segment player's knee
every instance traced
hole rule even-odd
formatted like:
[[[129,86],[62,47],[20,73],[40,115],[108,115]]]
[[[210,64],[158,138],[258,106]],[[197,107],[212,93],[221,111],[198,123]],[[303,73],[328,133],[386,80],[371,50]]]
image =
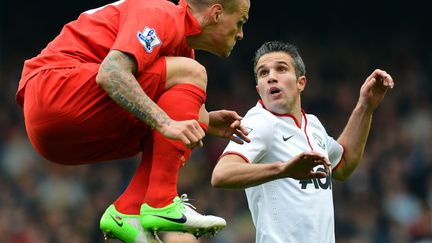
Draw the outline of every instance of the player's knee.
[[[188,83],[193,84],[205,90],[207,85],[207,72],[205,67],[196,61],[190,58],[190,62],[186,65],[184,66],[185,70],[186,76],[184,79],[185,83]]]
[[[207,72],[204,66],[195,60],[190,58],[180,57],[167,57],[166,60],[167,69],[166,78],[166,87],[167,89],[175,85],[180,84],[192,84],[197,86],[205,90],[207,85]]]

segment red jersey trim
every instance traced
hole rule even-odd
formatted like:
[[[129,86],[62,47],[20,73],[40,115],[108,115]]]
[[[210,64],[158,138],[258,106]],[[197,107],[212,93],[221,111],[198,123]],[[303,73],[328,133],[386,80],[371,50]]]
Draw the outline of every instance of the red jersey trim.
[[[295,116],[289,113],[282,114],[270,111],[271,110],[268,110],[261,99],[260,98],[258,102],[263,106],[263,108],[271,113],[276,116],[287,117],[289,117],[293,119],[297,127],[301,129],[301,127],[300,123],[296,118]],[[304,131],[308,144],[312,151],[314,150],[312,146],[311,145],[309,138],[306,131],[307,123],[307,119],[305,111],[302,108],[301,111],[303,118],[304,116],[305,123],[304,127]]]
[[[224,153],[219,157],[218,161],[219,160],[222,158],[222,157],[230,154],[237,155],[244,159],[247,163],[251,163],[243,154],[236,152],[230,151],[228,151]]]
[[[308,121],[305,113],[303,109],[302,111],[301,111],[305,121],[304,130],[304,131],[308,144],[312,151],[314,150],[312,146],[311,145],[310,140],[307,134],[306,128],[307,128]]]
[[[336,171],[340,166],[342,164],[342,160],[344,157],[346,150],[344,146],[342,145],[341,145],[343,149],[343,152],[340,160],[332,170],[332,172]]]
[[[295,116],[289,113],[285,113],[285,114],[278,113],[268,110],[261,99],[258,100],[258,101],[263,107],[263,108],[271,113],[276,116],[285,117],[289,117],[293,119],[295,123],[298,128],[301,128],[300,122],[297,120]],[[304,113],[303,109],[302,108],[302,113]]]

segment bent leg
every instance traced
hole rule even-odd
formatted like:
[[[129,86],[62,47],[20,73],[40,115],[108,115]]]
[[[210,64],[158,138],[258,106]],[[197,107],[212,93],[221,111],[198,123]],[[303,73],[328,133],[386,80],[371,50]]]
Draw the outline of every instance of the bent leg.
[[[141,205],[147,192],[148,182],[152,166],[153,146],[154,140],[152,136],[152,132],[150,130],[149,136],[143,143],[141,161],[129,184],[125,190],[117,199],[114,203],[115,208],[122,213],[132,215],[139,215]],[[136,78],[140,85],[153,100],[157,100],[165,91],[166,79],[166,62],[164,57],[155,61],[153,65],[147,69],[137,74]],[[135,118],[137,123],[141,122],[136,118]]]
[[[222,218],[210,215],[202,215],[195,211],[193,206],[188,203],[188,199],[186,195],[178,196],[177,187],[178,174],[181,167],[188,159],[191,153],[191,149],[186,148],[182,142],[167,139],[161,134],[154,130],[153,135],[153,156],[151,162],[152,166],[148,182],[147,193],[140,210],[141,222],[142,227],[147,230],[158,231],[176,231],[187,232],[199,237],[206,234],[213,235],[219,230],[226,226],[226,221]],[[162,94],[157,103],[172,119],[179,120],[199,119],[200,110],[203,106],[205,99],[205,90],[207,79],[205,69],[199,64],[191,59],[180,58],[174,59],[167,58],[168,73],[172,71],[171,75],[168,74],[167,77],[177,77],[174,79],[167,79],[167,90]],[[176,76],[176,69],[180,73],[187,74],[184,76]],[[199,123],[206,128],[205,123]],[[186,71],[185,68],[191,68]],[[180,214],[182,217],[178,218]]]
[[[181,142],[167,139],[159,133],[154,131],[152,138],[144,143],[143,153],[141,162],[130,183],[122,195],[116,201],[114,205],[120,212],[128,214],[139,214],[140,207],[143,202],[153,201],[152,205],[159,205],[164,206],[170,203],[177,194],[177,182],[178,172],[182,164],[190,155],[191,150],[186,148]],[[149,76],[156,75],[160,76],[159,87],[154,97],[159,97],[157,104],[172,118],[177,120],[198,119],[198,112],[205,99],[206,75],[205,70],[202,66],[192,59],[180,57],[163,57],[156,61],[153,66],[144,72],[137,75],[137,79],[143,88],[148,84]],[[206,129],[206,123],[201,125]]]
[[[166,90],[160,97],[157,103],[173,120],[188,120],[193,119],[198,120],[198,116],[200,109],[203,105],[206,97],[207,76],[205,68],[200,64],[192,59],[180,57],[167,57],[166,60],[167,73]],[[152,168],[150,175],[147,193],[144,202],[153,207],[162,207],[172,203],[172,200],[178,195],[177,188],[178,174],[181,167],[189,158],[192,150],[188,148],[180,141],[176,141],[165,138],[161,133],[153,130],[153,135],[154,143],[153,147]],[[202,124],[202,128],[206,130],[206,126]]]

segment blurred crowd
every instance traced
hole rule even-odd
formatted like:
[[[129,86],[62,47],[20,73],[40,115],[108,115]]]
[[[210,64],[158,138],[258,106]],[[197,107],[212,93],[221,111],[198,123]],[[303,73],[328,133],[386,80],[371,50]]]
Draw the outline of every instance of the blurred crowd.
[[[317,115],[333,137],[338,138],[357,100],[360,87],[366,77],[376,68],[381,68],[391,74],[397,84],[374,115],[372,126],[363,161],[347,182],[333,182],[337,242],[357,243],[368,242],[379,243],[432,242],[432,41],[415,22],[396,22],[400,25],[381,32],[379,28],[360,27],[355,21],[348,23],[341,21],[323,29],[326,25],[315,18],[316,28],[311,28],[312,21],[305,21],[302,27],[295,20],[292,26],[270,23],[287,18],[282,16],[273,20],[263,19],[266,8],[257,8],[252,2],[251,21],[246,25],[245,40],[239,43],[229,59],[223,60],[197,51],[197,60],[207,67],[209,79],[207,106],[208,110],[223,109],[235,110],[242,115],[257,102],[252,66],[253,53],[265,40],[282,39],[297,45],[305,62],[308,81],[302,100],[305,111]],[[22,41],[15,44],[1,32],[0,67],[0,242],[33,243],[55,243],[60,242],[77,243],[104,242],[98,227],[99,218],[105,209],[125,188],[139,162],[139,156],[125,160],[105,162],[93,165],[66,167],[46,161],[35,153],[27,138],[20,109],[14,100],[14,96],[24,60],[38,53],[47,43],[46,36],[37,38],[25,48],[20,48]],[[183,168],[180,175],[179,194],[187,193],[199,212],[218,215],[226,219],[229,226],[213,238],[205,237],[198,240],[177,235],[162,235],[166,242],[239,243],[253,243],[255,231],[243,191],[215,189],[210,186],[211,172],[226,144],[226,140],[206,137],[204,148],[194,150],[192,157]]]

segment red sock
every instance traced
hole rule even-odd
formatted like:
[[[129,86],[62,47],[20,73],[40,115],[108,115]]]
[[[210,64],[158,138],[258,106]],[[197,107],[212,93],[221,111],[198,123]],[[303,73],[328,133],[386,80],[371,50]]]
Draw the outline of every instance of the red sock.
[[[153,150],[152,167],[150,175],[146,197],[143,202],[149,204],[150,206],[160,208],[172,203],[173,198],[178,195],[177,188],[178,173],[181,167],[190,156],[191,152],[181,141],[168,139],[158,132],[154,130],[153,135],[154,143]],[[165,92],[159,99],[157,103],[173,120],[188,120],[193,119],[198,120],[199,110],[204,103],[206,94],[204,90],[194,85],[188,84],[183,84],[174,86]],[[208,129],[204,125],[203,129]]]
[[[115,207],[119,212],[124,214],[139,215],[141,205],[145,197],[147,190],[149,177],[152,165],[151,163],[153,152],[153,138],[151,137],[145,141],[142,153],[142,158],[139,166],[125,191],[120,196],[114,203]]]

